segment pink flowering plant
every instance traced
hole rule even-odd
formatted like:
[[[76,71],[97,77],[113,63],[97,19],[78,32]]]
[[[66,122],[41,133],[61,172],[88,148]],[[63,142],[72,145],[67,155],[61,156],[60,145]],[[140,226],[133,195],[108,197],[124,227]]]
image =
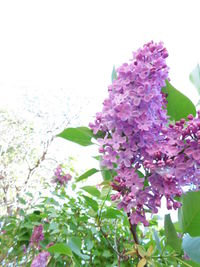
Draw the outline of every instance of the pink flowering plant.
[[[135,243],[140,244],[137,235],[137,226],[142,223],[145,227],[149,226],[149,214],[158,214],[163,199],[165,199],[167,209],[179,210],[179,216],[183,231],[193,236],[191,229],[186,229],[184,201],[188,200],[191,196],[195,198],[199,197],[200,173],[200,111],[196,112],[196,108],[190,100],[171,85],[169,75],[169,68],[166,62],[168,53],[162,42],[158,43],[149,42],[135,52],[131,61],[113,70],[112,83],[108,88],[108,97],[104,100],[102,111],[97,113],[94,121],[89,124],[90,129],[83,127],[66,129],[58,136],[83,145],[91,145],[96,138],[98,146],[101,169],[110,173],[111,198],[113,202],[117,203],[117,208],[124,210],[128,218]],[[180,253],[182,240],[177,238],[176,250]],[[148,260],[141,257],[141,266],[146,265]],[[195,69],[190,77],[195,85]],[[75,138],[79,133],[79,141]],[[80,141],[80,131],[83,135]],[[171,228],[173,226],[170,219]]]
[[[25,200],[21,199],[21,205],[13,216],[0,216],[0,266],[19,266],[44,267],[48,266],[93,267],[103,266],[110,267],[145,267],[185,266],[192,267],[200,266],[200,113],[191,100],[172,86],[169,76],[169,69],[167,62],[168,53],[162,42],[158,43],[150,42],[133,53],[132,61],[125,63],[112,72],[112,83],[108,87],[108,94],[103,103],[102,110],[96,114],[93,121],[89,123],[89,127],[66,128],[57,136],[84,146],[96,146],[98,155],[94,157],[99,163],[99,169],[91,168],[79,176],[71,167],[60,164],[52,171],[52,176],[46,186],[49,191],[41,195],[36,201],[32,199],[31,206],[27,208]],[[198,65],[190,75],[190,79],[197,89],[200,96],[200,69]],[[162,207],[178,214],[178,221],[173,223],[169,214],[163,215]],[[98,185],[86,184],[89,177],[98,178]]]

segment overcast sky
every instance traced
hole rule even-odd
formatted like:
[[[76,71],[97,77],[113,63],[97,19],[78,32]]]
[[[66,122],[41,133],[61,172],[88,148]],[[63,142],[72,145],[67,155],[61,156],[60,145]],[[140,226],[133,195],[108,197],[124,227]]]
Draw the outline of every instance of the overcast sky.
[[[100,109],[102,101],[107,92],[107,87],[110,82],[110,75],[114,64],[118,66],[132,58],[132,52],[150,40],[158,41],[163,40],[169,52],[168,64],[170,68],[171,83],[184,92],[195,102],[196,100],[195,90],[189,81],[188,76],[190,72],[200,60],[200,50],[199,19],[200,1],[158,0],[130,0],[103,0],[99,1],[91,0],[78,1],[62,0],[53,1],[35,0],[13,1],[7,0],[0,3],[0,103],[9,101],[10,106],[17,105],[17,98],[25,88],[28,92],[40,91],[48,97],[50,91],[55,93],[58,89],[63,88],[67,94],[81,95],[76,104],[81,103],[82,96],[89,97],[94,101],[89,112],[94,113]]]

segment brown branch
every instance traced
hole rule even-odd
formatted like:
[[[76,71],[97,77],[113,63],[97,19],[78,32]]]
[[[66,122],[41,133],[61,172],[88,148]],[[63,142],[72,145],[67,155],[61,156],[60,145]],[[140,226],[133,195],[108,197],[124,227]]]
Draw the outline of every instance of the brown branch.
[[[140,244],[137,234],[137,225],[136,224],[132,224],[130,218],[130,213],[127,213],[129,221],[130,226],[130,230],[132,234],[133,238],[135,242],[135,244],[139,245]],[[139,259],[141,259],[140,255],[138,253]],[[147,264],[145,264],[144,267],[147,267]]]
[[[139,240],[137,234],[137,225],[136,224],[132,224],[130,218],[130,213],[127,213],[129,221],[130,229],[131,232],[135,243],[138,245],[139,244]]]

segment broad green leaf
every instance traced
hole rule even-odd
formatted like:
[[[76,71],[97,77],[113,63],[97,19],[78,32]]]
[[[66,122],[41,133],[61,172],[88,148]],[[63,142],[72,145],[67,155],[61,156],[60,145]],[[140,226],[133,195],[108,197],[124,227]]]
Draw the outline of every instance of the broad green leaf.
[[[190,80],[196,88],[198,92],[199,95],[200,93],[200,67],[198,63],[197,65],[190,74],[189,77]]]
[[[112,179],[112,171],[107,169],[102,169],[101,172],[103,179],[107,181],[111,181]]]
[[[96,213],[98,210],[98,203],[94,200],[91,198],[87,196],[83,196],[88,206],[91,207]]]
[[[198,263],[200,263],[200,237],[192,237],[188,235],[186,235],[183,240],[182,246],[187,255],[194,261]]]
[[[57,135],[59,137],[66,139],[66,140],[74,142],[83,146],[86,146],[94,144],[91,141],[91,140],[93,136],[93,131],[86,127],[78,127],[76,128],[66,128],[64,131]]]
[[[182,118],[186,118],[187,120],[187,116],[190,114],[194,114],[192,115],[196,116],[196,110],[194,105],[190,99],[176,89],[167,81],[166,82],[166,87],[165,87],[161,90],[168,95],[167,98],[168,103],[167,106],[167,112],[170,117],[171,120],[177,121],[181,119]]]
[[[178,221],[173,223],[175,228],[176,232],[181,233],[182,233],[182,230]]]
[[[70,248],[70,247],[63,243],[58,243],[52,246],[47,249],[50,253],[56,253],[69,256],[70,257],[72,256],[72,252]]]
[[[111,181],[114,176],[116,176],[116,172],[113,170],[108,169],[104,167],[101,167],[101,173],[104,180],[105,181]]]
[[[94,244],[93,241],[88,239],[87,241],[86,239],[86,245],[88,251],[89,249],[89,251],[93,248]]]
[[[80,238],[78,237],[73,237],[69,240],[68,244],[72,251],[78,256],[85,260],[89,259],[89,256],[87,255],[82,254],[81,249],[81,245],[82,243]]]
[[[166,215],[165,214],[165,218],[164,225],[165,233],[167,240],[167,244],[171,246],[176,252],[180,253],[181,249],[181,240],[178,236],[176,232],[175,228],[171,220],[170,214]]]
[[[113,66],[113,68],[111,76],[111,80],[112,82],[117,79],[117,73],[115,69],[115,66]]]
[[[182,206],[179,210],[179,222],[183,232],[185,233],[189,233],[192,236],[200,236],[200,191],[195,191],[197,192],[189,192],[183,195],[182,198]]]
[[[84,180],[89,177],[98,172],[100,171],[94,168],[93,168],[87,171],[76,179],[76,183],[77,182]]]
[[[73,244],[73,246],[80,250],[81,250],[82,246],[82,242],[80,238],[78,237],[71,237],[69,241],[69,244]]]
[[[122,216],[122,212],[118,210],[111,207],[109,207],[103,212],[102,213],[102,217],[105,218],[114,219],[118,218]]]
[[[100,197],[100,191],[94,186],[85,186],[81,188],[81,189],[85,191],[91,195],[96,197]]]

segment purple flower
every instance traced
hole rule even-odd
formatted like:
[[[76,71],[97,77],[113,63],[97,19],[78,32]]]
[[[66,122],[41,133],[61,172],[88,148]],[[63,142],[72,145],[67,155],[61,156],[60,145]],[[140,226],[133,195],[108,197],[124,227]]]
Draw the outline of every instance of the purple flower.
[[[60,184],[61,185],[67,184],[72,178],[73,177],[69,174],[65,174],[63,171],[61,166],[60,165],[55,169],[54,174],[54,178],[53,182],[56,183]]]
[[[112,197],[113,200],[120,199],[119,208],[123,208],[130,215],[130,219],[133,224],[141,222],[145,225],[148,225],[145,215],[145,209],[149,209],[150,212],[157,213],[160,206],[162,197],[166,197],[166,204],[168,209],[177,209],[181,204],[173,199],[179,197],[183,194],[183,187],[192,184],[194,188],[198,188],[200,181],[200,110],[196,119],[191,115],[188,116],[189,121],[187,122],[183,119],[172,125],[167,126],[168,118],[166,112],[166,97],[161,90],[168,78],[168,68],[165,61],[168,54],[162,43],[149,42],[137,51],[133,53],[133,58],[130,64],[126,63],[117,69],[117,79],[108,88],[108,97],[103,103],[103,111],[97,114],[95,122],[89,125],[95,134],[100,130],[105,132],[105,138],[100,140],[100,147],[99,152],[102,153],[102,164],[108,168],[115,169],[117,174],[112,183],[113,189],[117,191]],[[136,172],[142,167],[146,174],[146,178],[140,178]]]
[[[123,103],[119,104],[117,107],[116,105],[117,114],[118,118],[123,121],[129,120],[127,119],[130,117],[131,113],[131,107],[129,103]]]
[[[30,246],[34,246],[39,249],[40,247],[39,243],[44,239],[43,229],[43,225],[38,225],[40,226],[34,226],[34,228],[30,241]]]
[[[106,134],[103,140],[101,140],[100,152],[103,156],[102,164],[109,168],[113,168],[118,164],[116,168],[117,176],[112,185],[118,193],[112,199],[118,198],[121,194],[121,205],[127,212],[137,210],[137,213],[131,215],[132,222],[137,223],[141,220],[145,225],[146,223],[143,205],[149,207],[154,205],[151,203],[157,203],[157,207],[160,202],[160,197],[152,193],[150,189],[142,194],[144,186],[144,179],[139,178],[135,172],[141,165],[144,161],[152,158],[152,147],[159,141],[161,130],[167,122],[167,117],[165,108],[166,100],[161,91],[161,87],[165,86],[165,81],[168,77],[168,68],[165,62],[167,56],[167,52],[162,43],[157,43],[150,42],[133,54],[133,58],[130,64],[125,63],[117,69],[117,79],[108,88],[109,97],[104,101],[102,112],[97,114],[95,123],[89,125],[95,133],[100,130],[104,131]],[[149,161],[149,167],[154,165]]]
[[[48,262],[49,256],[50,258],[50,253],[48,252],[42,251],[44,252],[39,253],[34,259],[31,265],[31,267],[46,267]]]

